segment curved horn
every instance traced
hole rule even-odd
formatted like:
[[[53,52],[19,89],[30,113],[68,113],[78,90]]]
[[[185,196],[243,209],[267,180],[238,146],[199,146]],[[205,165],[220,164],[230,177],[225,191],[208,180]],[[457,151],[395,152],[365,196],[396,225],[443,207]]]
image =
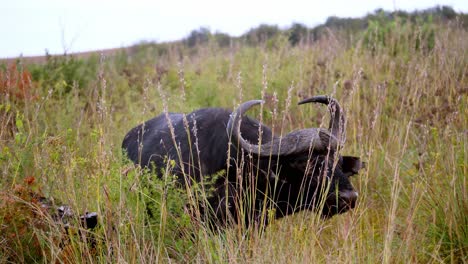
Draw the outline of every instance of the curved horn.
[[[298,103],[299,105],[313,102],[314,103],[320,103],[328,105],[330,111],[331,117],[329,124],[329,130],[332,136],[336,138],[341,148],[344,144],[346,139],[346,123],[345,116],[341,107],[337,100],[331,97],[324,95],[320,95],[309,98],[303,100]]]
[[[261,100],[252,100],[241,104],[231,115],[227,125],[228,134],[232,133],[232,137],[237,144],[238,141],[242,148],[252,153],[263,157],[294,154],[299,153],[308,152],[312,150],[319,151],[327,151],[328,147],[336,150],[337,144],[336,140],[332,138],[327,130],[312,128],[293,131],[282,138],[276,137],[271,141],[261,145],[253,144],[250,143],[242,137],[240,130],[240,123],[245,112],[255,105],[262,103],[264,102]]]
[[[244,139],[242,137],[240,134],[240,123],[245,112],[255,105],[264,103],[264,101],[262,100],[252,100],[243,103],[233,112],[231,113],[230,118],[227,124],[227,129],[228,135],[232,135],[235,143],[239,142],[243,148],[249,150],[249,149],[253,150],[255,148],[252,146],[256,146],[256,149],[258,149],[258,145],[253,145],[249,143]]]

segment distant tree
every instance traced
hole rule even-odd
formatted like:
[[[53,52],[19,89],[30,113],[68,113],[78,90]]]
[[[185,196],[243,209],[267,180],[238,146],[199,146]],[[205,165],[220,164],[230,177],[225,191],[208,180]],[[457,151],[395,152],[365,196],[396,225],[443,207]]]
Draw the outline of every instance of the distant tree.
[[[215,40],[219,47],[229,47],[231,43],[231,37],[227,34],[219,32],[216,32],[213,36]]]
[[[454,9],[448,6],[442,6],[441,15],[442,13],[443,18],[450,20],[454,19],[457,15],[457,14],[454,10]]]
[[[328,27],[336,27],[340,25],[340,18],[336,16],[332,16],[328,17],[324,25]]]
[[[408,12],[402,10],[398,10],[394,12],[393,11],[393,15],[392,13],[393,18],[398,17],[403,19],[407,19],[409,16]]]
[[[202,27],[197,30],[192,30],[189,36],[184,41],[188,47],[194,47],[197,45],[201,44],[206,43],[209,41],[211,34],[209,29],[205,27]]]
[[[277,25],[271,25],[263,24],[258,27],[253,29],[252,29],[245,34],[244,35],[248,44],[253,45],[262,44],[260,43],[265,43],[270,39],[276,36],[281,33],[281,32]]]
[[[289,31],[289,35],[288,40],[291,45],[294,46],[301,43],[301,41],[305,40],[307,38],[308,34],[308,29],[305,25],[298,23],[294,23],[291,27]]]

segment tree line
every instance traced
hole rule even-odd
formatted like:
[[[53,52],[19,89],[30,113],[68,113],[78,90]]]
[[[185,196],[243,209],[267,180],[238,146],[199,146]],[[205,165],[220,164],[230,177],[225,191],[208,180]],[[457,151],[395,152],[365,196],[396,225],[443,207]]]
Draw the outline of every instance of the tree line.
[[[236,41],[240,41],[249,45],[255,45],[264,44],[271,40],[281,36],[285,37],[292,46],[300,45],[302,43],[310,43],[319,40],[329,30],[338,30],[345,33],[349,36],[365,30],[376,23],[382,26],[397,21],[403,24],[407,23],[420,24],[432,24],[445,23],[457,20],[465,30],[468,26],[468,14],[458,13],[451,7],[447,6],[436,6],[431,8],[409,12],[399,10],[391,12],[379,9],[360,18],[342,18],[334,16],[328,17],[324,24],[313,27],[309,27],[301,23],[294,23],[288,28],[282,29],[276,25],[262,24],[257,27],[251,29],[239,37],[233,37],[225,33],[219,32],[212,33],[209,28],[203,27],[194,30],[185,38],[182,41],[186,46],[191,47],[208,43],[211,39],[221,47],[226,47]]]

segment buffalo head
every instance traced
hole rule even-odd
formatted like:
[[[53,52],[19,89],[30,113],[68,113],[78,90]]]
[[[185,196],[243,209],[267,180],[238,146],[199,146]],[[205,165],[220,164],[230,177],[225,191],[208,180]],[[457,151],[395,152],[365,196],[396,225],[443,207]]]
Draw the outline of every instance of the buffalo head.
[[[232,135],[232,141],[241,148],[255,157],[259,164],[268,163],[270,179],[275,186],[281,185],[272,199],[274,201],[278,217],[306,209],[316,210],[320,209],[323,216],[328,217],[345,212],[355,207],[358,196],[350,181],[349,177],[356,174],[364,165],[358,157],[342,156],[339,153],[345,142],[345,119],[344,114],[339,104],[335,99],[325,96],[315,96],[298,103],[303,104],[312,102],[326,104],[330,108],[331,117],[328,130],[319,128],[310,128],[293,131],[282,137],[274,137],[268,142],[261,144],[252,143],[242,137],[242,117],[250,108],[263,102],[259,100],[254,100],[243,103],[232,113],[227,126],[228,133]]]

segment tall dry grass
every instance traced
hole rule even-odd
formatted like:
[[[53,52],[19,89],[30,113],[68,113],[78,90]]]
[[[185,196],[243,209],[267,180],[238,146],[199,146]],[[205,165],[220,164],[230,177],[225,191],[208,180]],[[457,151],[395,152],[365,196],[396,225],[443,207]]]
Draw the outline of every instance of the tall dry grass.
[[[157,56],[149,49],[137,58],[122,54],[96,61],[96,73],[87,84],[38,81],[40,96],[26,100],[2,95],[0,109],[2,120],[1,146],[0,262],[113,263],[164,263],[168,262],[233,263],[463,263],[468,261],[467,129],[468,125],[467,32],[455,26],[436,26],[433,48],[415,48],[414,42],[422,36],[415,33],[402,38],[403,26],[388,34],[386,43],[359,41],[350,44],[337,32],[308,46],[292,47],[281,41],[274,47],[234,47],[229,50],[218,49],[215,45],[200,48],[193,54],[175,45],[166,54]],[[303,212],[272,222],[265,230],[236,226],[218,231],[192,220],[184,209],[186,204],[205,200],[203,186],[179,189],[169,170],[174,164],[169,161],[165,176],[158,180],[148,172],[135,167],[122,156],[120,145],[124,135],[133,126],[163,112],[189,112],[200,107],[217,106],[232,108],[246,100],[262,98],[267,102],[262,110],[254,112],[279,135],[299,128],[326,125],[327,111],[319,107],[300,107],[295,104],[301,98],[319,94],[329,94],[337,98],[347,111],[347,142],[342,153],[359,156],[367,162],[367,168],[352,180],[360,194],[357,209],[326,221],[311,212]],[[99,227],[93,231],[65,233],[63,227],[41,211],[32,193],[53,197],[56,204],[69,204],[75,212],[95,211],[99,213]],[[152,220],[147,217],[147,207],[154,209]]]

